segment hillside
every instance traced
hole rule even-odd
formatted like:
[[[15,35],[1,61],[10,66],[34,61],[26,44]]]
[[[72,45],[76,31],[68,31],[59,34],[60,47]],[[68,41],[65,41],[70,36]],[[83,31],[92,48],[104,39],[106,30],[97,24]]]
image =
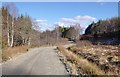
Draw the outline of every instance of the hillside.
[[[95,43],[95,42],[101,44],[99,43],[104,44],[113,44],[111,45],[118,44],[116,45],[120,44],[120,40],[119,42],[120,38],[120,18],[115,17],[110,19],[104,20],[99,20],[99,21],[95,23],[95,22],[92,23],[86,28],[85,33],[82,37],[81,39],[89,40]]]

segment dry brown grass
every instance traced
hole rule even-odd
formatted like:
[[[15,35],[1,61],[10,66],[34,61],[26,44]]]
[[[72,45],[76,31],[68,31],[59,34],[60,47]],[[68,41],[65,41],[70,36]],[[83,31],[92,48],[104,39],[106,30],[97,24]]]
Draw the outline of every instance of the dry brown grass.
[[[76,44],[77,47],[88,46],[94,45],[92,44],[93,43],[87,40],[80,40],[82,41],[77,41]]]
[[[70,60],[76,63],[77,66],[81,67],[82,70],[86,73],[90,75],[105,75],[105,72],[102,70],[97,66],[95,64],[91,63],[87,60],[82,58],[82,57],[77,56],[77,55],[70,51],[69,51],[62,46],[58,46],[58,50],[65,56]]]
[[[116,64],[113,62],[117,62],[116,63],[120,61],[118,57],[119,56],[118,47],[116,46],[106,45],[108,46],[97,45],[94,45],[90,46],[81,46],[83,47],[79,46],[81,47],[73,46],[69,47],[68,49],[73,52],[73,53],[78,55],[84,58],[100,67],[100,68],[106,72],[106,74],[111,75],[118,75],[119,73],[119,64]],[[111,58],[110,60],[108,59]],[[110,64],[113,63],[114,63],[114,64]]]
[[[17,46],[19,47],[8,48],[3,50],[2,55],[2,62],[9,60],[9,59],[14,57],[22,53],[24,53],[28,51],[29,47],[27,46]]]

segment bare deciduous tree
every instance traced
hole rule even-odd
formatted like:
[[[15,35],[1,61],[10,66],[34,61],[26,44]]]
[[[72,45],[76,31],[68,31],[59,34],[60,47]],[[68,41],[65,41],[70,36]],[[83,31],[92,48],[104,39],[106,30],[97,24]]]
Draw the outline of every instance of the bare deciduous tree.
[[[13,3],[8,4],[6,5],[7,11],[7,22],[6,20],[7,24],[7,34],[8,42],[8,46],[13,47],[14,41],[14,32],[15,20],[17,16],[17,9]],[[12,18],[12,24],[10,26],[9,20],[10,14]]]

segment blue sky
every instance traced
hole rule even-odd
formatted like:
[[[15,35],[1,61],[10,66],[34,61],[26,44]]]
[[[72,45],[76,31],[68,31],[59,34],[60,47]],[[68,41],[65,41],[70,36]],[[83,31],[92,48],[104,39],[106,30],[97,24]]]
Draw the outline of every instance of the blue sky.
[[[53,24],[58,24],[62,26],[67,26],[71,24],[80,23],[81,26],[85,28],[91,23],[91,22],[96,21],[100,19],[105,19],[118,16],[118,3],[116,2],[15,2],[15,4],[19,10],[19,14],[26,14],[26,13],[32,17],[32,18],[36,20],[41,28],[41,30],[52,29],[54,28]]]
[[[120,0],[1,0],[1,2],[118,2]]]

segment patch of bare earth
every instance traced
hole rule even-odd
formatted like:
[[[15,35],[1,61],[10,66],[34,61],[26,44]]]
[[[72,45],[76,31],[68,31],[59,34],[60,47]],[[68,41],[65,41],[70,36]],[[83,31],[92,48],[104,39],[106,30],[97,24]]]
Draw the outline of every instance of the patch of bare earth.
[[[62,46],[59,46],[57,47],[59,51],[58,54],[68,70],[68,72],[72,75],[117,75],[117,77],[120,73],[120,57],[119,59],[120,54],[118,50],[119,47],[118,46],[104,45],[90,45],[90,42],[89,44],[81,45],[80,47],[80,44],[75,46],[68,47],[67,49]]]

